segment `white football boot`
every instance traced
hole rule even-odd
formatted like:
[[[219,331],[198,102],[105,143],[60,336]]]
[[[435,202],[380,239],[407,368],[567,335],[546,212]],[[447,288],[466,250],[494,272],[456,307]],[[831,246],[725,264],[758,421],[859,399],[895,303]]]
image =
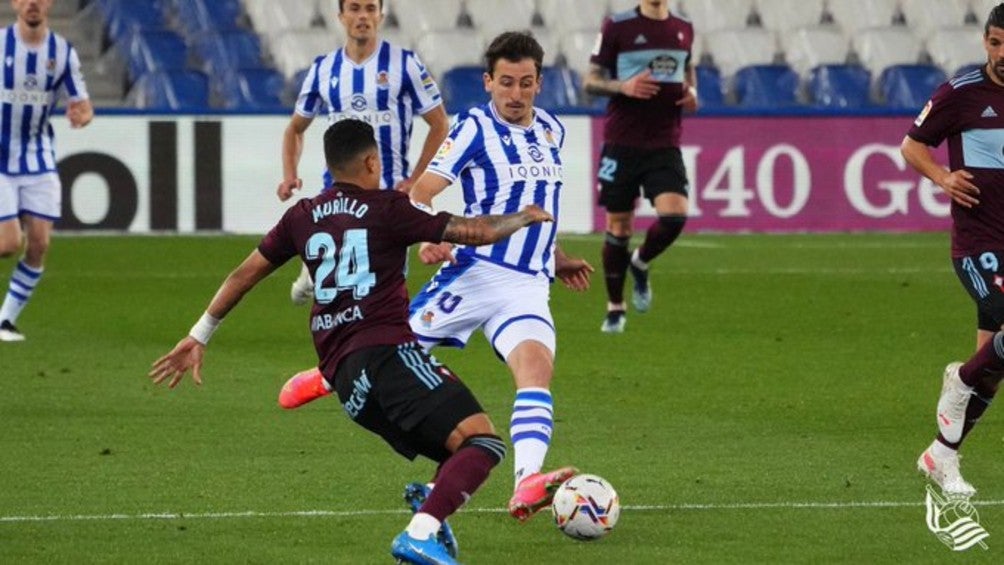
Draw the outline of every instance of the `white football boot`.
[[[937,406],[937,417],[939,429],[945,440],[955,443],[960,441],[965,421],[966,410],[974,389],[962,382],[959,375],[959,370],[963,363],[953,362],[945,367],[943,381],[943,386]]]
[[[299,306],[307,304],[313,299],[314,286],[306,265],[303,265],[300,273],[296,280],[291,284],[290,296],[292,303]]]
[[[960,456],[956,452],[945,446],[936,445],[938,441],[934,441],[920,456],[917,462],[918,470],[939,486],[946,496],[965,497],[970,497],[976,494],[976,489],[961,476],[959,465]],[[935,454],[941,451],[941,457]]]

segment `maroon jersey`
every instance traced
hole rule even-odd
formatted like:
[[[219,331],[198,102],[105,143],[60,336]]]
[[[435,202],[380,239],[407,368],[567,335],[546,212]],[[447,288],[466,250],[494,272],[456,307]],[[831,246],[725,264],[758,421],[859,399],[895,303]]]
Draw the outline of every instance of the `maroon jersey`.
[[[964,169],[973,175],[972,183],[980,189],[979,204],[971,208],[960,206],[953,201],[951,207],[953,221],[952,234],[952,257],[957,258],[972,255],[989,250],[1004,250],[1004,139],[1004,87],[996,84],[986,75],[985,68],[958,76],[940,86],[915,121],[908,134],[912,139],[930,146],[938,146],[943,140],[948,139],[949,166],[951,170]]]
[[[684,91],[685,70],[690,61],[694,34],[691,22],[672,14],[665,20],[654,20],[641,15],[639,8],[630,11],[614,14],[603,22],[598,43],[591,56],[591,62],[608,70],[613,78],[623,81],[649,68],[661,87],[659,93],[650,99],[637,99],[622,95],[612,96],[608,104],[604,135],[607,142],[619,145],[649,149],[679,147],[681,131],[681,107],[676,105]]]
[[[414,207],[406,195],[398,191],[367,190],[351,185],[339,183],[312,199],[302,199],[290,208],[259,244],[258,251],[271,263],[279,266],[298,254],[307,266],[315,283],[315,297],[310,319],[310,326],[323,375],[332,378],[340,360],[353,351],[369,346],[403,344],[415,339],[408,322],[409,300],[405,283],[404,270],[408,245],[423,241],[440,242],[451,215],[447,213],[432,215]]]

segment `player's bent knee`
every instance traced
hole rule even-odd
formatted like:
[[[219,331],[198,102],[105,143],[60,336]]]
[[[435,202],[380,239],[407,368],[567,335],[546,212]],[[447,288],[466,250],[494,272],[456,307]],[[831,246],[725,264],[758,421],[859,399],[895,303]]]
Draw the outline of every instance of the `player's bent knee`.
[[[461,449],[468,448],[474,448],[482,450],[490,456],[495,465],[499,464],[505,457],[507,449],[505,443],[499,436],[492,434],[485,434],[469,437],[460,447]]]

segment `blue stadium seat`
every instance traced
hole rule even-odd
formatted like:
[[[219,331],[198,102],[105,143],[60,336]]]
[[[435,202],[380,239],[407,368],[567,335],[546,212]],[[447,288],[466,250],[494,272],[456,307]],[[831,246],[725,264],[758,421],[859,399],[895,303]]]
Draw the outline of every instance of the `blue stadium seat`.
[[[536,98],[535,105],[549,111],[558,111],[577,106],[582,88],[582,81],[578,74],[573,70],[566,67],[552,66],[542,68],[542,86],[540,94]]]
[[[199,111],[208,107],[209,89],[207,76],[199,71],[189,70],[166,70],[149,72],[140,77],[133,86],[128,96],[134,107],[145,109]]]
[[[799,76],[787,65],[771,64],[773,65],[754,65],[745,67],[738,70],[734,78],[734,86],[737,103],[742,107],[760,108],[783,107],[795,105],[799,81]]]
[[[198,34],[191,41],[191,46],[194,54],[201,63],[202,70],[209,74],[223,74],[242,67],[258,67],[262,65],[262,48],[257,35],[249,32],[237,30],[222,32],[209,31]]]
[[[909,65],[896,65],[889,67],[883,71],[879,78],[879,90],[886,105],[891,108],[908,109],[918,109],[924,106],[936,88],[946,80],[946,75],[941,69],[933,65],[917,64]]]
[[[178,70],[186,68],[188,57],[186,45],[180,36],[170,31],[144,30],[133,31],[130,37],[121,43],[123,47],[122,51],[126,58],[130,77],[134,79],[152,71],[167,70]]]
[[[180,27],[185,31],[186,35],[190,35],[208,31],[231,31],[239,29],[239,20],[243,12],[240,0],[167,0],[176,13]]]
[[[809,96],[811,103],[817,106],[828,108],[860,108],[869,105],[871,75],[869,71],[860,65],[833,64],[817,66],[811,70],[808,83]]]
[[[287,108],[282,99],[285,86],[285,80],[282,74],[273,69],[261,67],[243,68],[213,78],[213,84],[214,96],[218,97],[219,106],[227,109],[238,110],[283,110]]]
[[[99,0],[99,6],[105,17],[108,35],[112,42],[118,42],[126,39],[135,31],[142,30],[165,29],[164,10],[164,4],[159,0],[151,0],[139,2],[134,0]]]
[[[444,73],[440,85],[447,112],[451,114],[455,114],[474,106],[482,104],[489,100],[489,95],[485,92],[482,79],[485,69],[481,66],[458,66],[450,69]]]
[[[724,87],[719,69],[711,65],[697,65],[695,68],[699,101],[702,107],[719,107],[725,104],[724,91]]]

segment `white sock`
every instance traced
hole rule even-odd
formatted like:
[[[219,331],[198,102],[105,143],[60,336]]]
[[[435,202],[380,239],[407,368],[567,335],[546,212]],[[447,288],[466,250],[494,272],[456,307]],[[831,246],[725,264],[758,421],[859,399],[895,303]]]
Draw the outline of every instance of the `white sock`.
[[[407,533],[414,539],[425,540],[435,535],[439,530],[442,523],[430,514],[420,512],[413,515],[412,519],[406,529]]]
[[[635,248],[631,256],[631,263],[637,268],[644,271],[647,271],[649,267],[648,263],[643,262],[640,258],[639,252],[640,248]]]
[[[957,451],[945,445],[939,441],[935,440],[932,445],[932,453],[935,457],[940,459],[957,456]]]
[[[510,433],[513,445],[515,488],[522,479],[541,470],[548,450],[553,428],[553,408],[552,395],[547,388],[528,387],[517,389],[510,425]]]
[[[11,276],[7,293],[2,306],[0,306],[0,320],[6,320],[14,324],[31,297],[43,273],[43,269],[37,269],[27,266],[22,259],[16,264]]]

